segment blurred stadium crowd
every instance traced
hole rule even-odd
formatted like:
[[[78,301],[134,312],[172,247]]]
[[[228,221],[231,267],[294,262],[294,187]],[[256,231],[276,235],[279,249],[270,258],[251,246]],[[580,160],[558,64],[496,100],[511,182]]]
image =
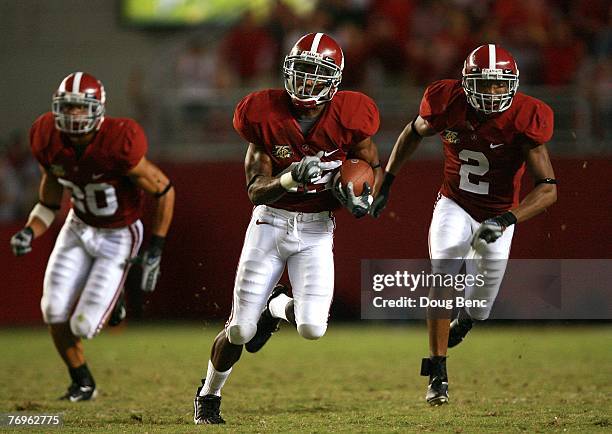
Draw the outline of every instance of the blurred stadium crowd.
[[[467,53],[485,41],[495,41],[515,53],[523,76],[533,85],[561,86],[571,84],[577,79],[585,60],[591,60],[602,69],[610,51],[610,2],[605,0],[442,0],[423,2],[412,0],[319,1],[316,8],[301,17],[283,2],[277,2],[268,16],[258,21],[254,13],[248,13],[226,32],[214,51],[197,39],[193,40],[177,64],[178,79],[211,86],[254,86],[278,76],[279,63],[292,45],[300,36],[315,29],[333,34],[342,45],[346,58],[344,88],[397,84],[424,85],[437,78],[456,76]]]
[[[598,143],[597,153],[611,153],[612,84],[611,33],[612,3],[607,0],[435,0],[424,2],[413,0],[328,0],[316,2],[307,13],[298,14],[283,1],[275,1],[268,15],[262,17],[250,12],[243,15],[238,21],[227,27],[186,32],[185,43],[177,48],[171,60],[160,67],[157,90],[148,90],[142,87],[141,71],[135,71],[127,91],[134,106],[133,116],[146,127],[152,142],[189,142],[206,143],[238,141],[231,129],[231,112],[237,100],[247,92],[267,86],[281,87],[281,60],[299,36],[314,30],[328,32],[339,41],[345,52],[346,64],[341,88],[359,89],[372,95],[380,105],[384,124],[390,127],[390,138],[416,109],[424,85],[437,79],[459,77],[465,55],[479,44],[495,41],[513,53],[519,64],[522,86],[535,86],[546,91],[535,94],[546,100],[565,97],[563,107],[577,106],[576,110],[559,111],[557,126],[563,122],[570,129],[586,128],[591,143]],[[26,131],[15,131],[8,137],[0,137],[0,221],[11,221],[23,219],[35,201],[38,179],[37,167],[30,155]],[[163,92],[160,108],[151,102],[153,92]],[[581,98],[567,100],[567,89]],[[410,105],[397,95],[410,94]]]

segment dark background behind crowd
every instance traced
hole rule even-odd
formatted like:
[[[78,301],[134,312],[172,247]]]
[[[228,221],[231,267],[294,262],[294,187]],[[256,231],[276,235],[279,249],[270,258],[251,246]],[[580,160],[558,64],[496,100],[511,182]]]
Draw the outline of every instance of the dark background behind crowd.
[[[482,43],[495,42],[507,48],[517,59],[521,74],[521,91],[536,86],[543,98],[553,105],[559,100],[557,139],[567,141],[558,148],[562,153],[610,153],[611,109],[611,2],[604,0],[378,0],[329,0],[308,3],[310,7],[300,11],[283,1],[271,1],[265,14],[249,9],[231,23],[206,22],[197,26],[165,28],[132,27],[121,14],[121,5],[93,1],[91,8],[105,9],[113,26],[95,36],[103,45],[76,60],[69,57],[74,44],[88,46],[88,36],[76,31],[71,38],[64,33],[87,27],[86,23],[71,23],[60,38],[52,34],[58,53],[40,62],[58,62],[58,73],[54,76],[44,75],[52,85],[37,93],[35,102],[18,118],[8,116],[0,129],[0,220],[23,219],[35,199],[37,178],[35,165],[29,156],[27,131],[31,122],[50,106],[50,95],[63,76],[76,69],[88,70],[104,81],[109,95],[109,115],[134,117],[146,127],[153,149],[163,158],[240,159],[242,152],[240,140],[231,129],[231,111],[237,100],[246,92],[266,86],[282,87],[281,67],[283,57],[300,35],[313,31],[328,32],[336,38],[344,49],[346,61],[342,89],[360,89],[376,98],[383,116],[380,142],[384,155],[404,122],[416,112],[423,87],[436,79],[458,77],[467,53]],[[46,21],[46,13],[59,14],[75,7],[75,2],[65,1],[52,10],[36,1],[30,12],[41,21]],[[29,58],[29,70],[19,78],[20,85],[29,88],[42,81],[36,74],[36,55]],[[10,31],[14,30],[16,39],[25,32],[19,20],[8,27],[3,60],[8,64],[11,52]],[[34,19],[17,6],[3,4],[5,21],[17,12],[24,24]],[[120,46],[128,34],[131,39],[135,35],[149,48],[130,53],[130,43]],[[118,70],[116,81],[104,71],[108,64]],[[97,63],[85,56],[102,57],[105,68],[92,67]],[[129,58],[132,62],[113,62],[113,56]],[[581,133],[586,140],[582,143],[571,142]],[[67,13],[65,20],[72,21],[78,16]],[[40,40],[41,50],[47,42]]]

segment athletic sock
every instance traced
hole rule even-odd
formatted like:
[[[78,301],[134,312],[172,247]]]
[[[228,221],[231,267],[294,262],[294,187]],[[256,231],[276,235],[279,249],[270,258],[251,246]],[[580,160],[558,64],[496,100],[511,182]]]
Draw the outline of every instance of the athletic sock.
[[[205,381],[203,386],[198,396],[203,396],[211,394],[217,396],[221,396],[221,390],[230,374],[232,370],[232,368],[226,371],[222,372],[216,370],[213,365],[209,359],[207,372]]]
[[[73,382],[81,386],[94,386],[95,382],[88,368],[86,362],[84,364],[76,368],[69,368],[69,373],[71,378]]]
[[[277,318],[284,319],[285,321],[289,321],[286,314],[286,305],[293,300],[285,294],[280,294],[280,295],[271,300],[269,304],[269,309],[272,317]]]

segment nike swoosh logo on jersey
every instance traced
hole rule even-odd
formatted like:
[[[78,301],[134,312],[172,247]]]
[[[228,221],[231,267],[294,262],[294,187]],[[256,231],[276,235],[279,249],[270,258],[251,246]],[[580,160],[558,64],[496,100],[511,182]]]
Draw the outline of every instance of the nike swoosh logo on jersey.
[[[495,144],[491,143],[490,146],[491,149],[494,149],[500,147],[504,145],[504,143]]]
[[[340,149],[336,149],[333,151],[329,152],[325,151],[324,153],[324,157],[327,157],[333,154],[339,150]]]
[[[266,224],[270,225],[270,223],[258,220],[256,221],[256,225],[259,225]]]
[[[100,174],[94,174],[92,175],[92,179],[95,180],[101,178],[104,174],[102,173]]]

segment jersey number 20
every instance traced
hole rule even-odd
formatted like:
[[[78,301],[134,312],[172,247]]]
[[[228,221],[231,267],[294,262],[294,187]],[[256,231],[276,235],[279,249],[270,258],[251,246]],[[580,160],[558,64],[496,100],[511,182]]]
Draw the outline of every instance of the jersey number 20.
[[[459,188],[466,191],[477,194],[485,195],[489,193],[489,182],[482,181],[474,182],[470,182],[469,175],[472,174],[478,176],[484,176],[489,170],[489,163],[486,157],[483,153],[465,149],[464,149],[457,154],[461,160],[469,163],[470,161],[479,163],[477,165],[471,164],[462,164],[460,168],[460,183]]]
[[[61,178],[57,180],[63,185],[71,190],[72,194],[72,201],[75,207],[82,212],[92,214],[95,216],[101,217],[113,215],[118,210],[118,202],[115,189],[112,185],[105,183],[87,184],[83,189],[69,181]]]

